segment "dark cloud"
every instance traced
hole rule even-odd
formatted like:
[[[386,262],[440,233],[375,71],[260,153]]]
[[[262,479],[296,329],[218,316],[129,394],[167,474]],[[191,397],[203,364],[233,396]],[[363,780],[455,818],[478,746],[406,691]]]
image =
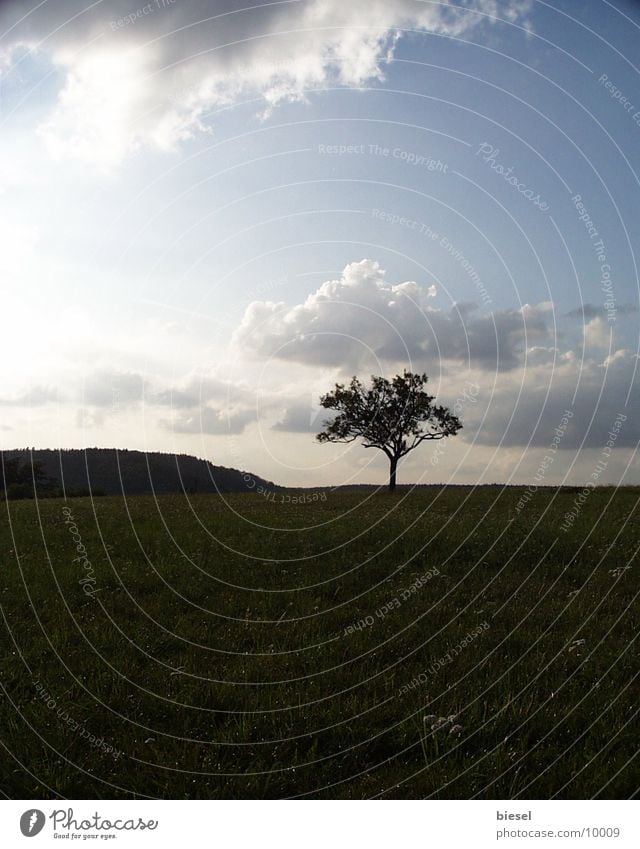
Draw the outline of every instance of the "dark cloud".
[[[615,443],[621,447],[635,447],[640,440],[640,371],[637,355],[624,349],[618,351],[603,363],[592,361],[582,362],[570,354],[565,354],[554,369],[533,368],[518,375],[523,383],[513,380],[491,392],[481,393],[477,408],[467,410],[464,437],[487,445],[545,447],[550,445],[567,409],[572,415],[558,445],[558,450],[585,448],[602,448],[608,439],[607,435],[619,413],[626,418]]]
[[[564,314],[567,317],[588,321],[597,318],[607,317],[608,312],[604,305],[596,305],[589,303],[585,304]],[[638,311],[638,306],[630,303],[625,304],[616,305],[616,317],[636,314]]]
[[[197,413],[177,416],[171,420],[164,420],[160,422],[164,428],[175,433],[186,434],[205,434],[214,435],[237,434],[242,433],[247,425],[255,419],[255,410],[245,409],[231,411],[223,409],[215,409],[205,405]]]
[[[296,401],[286,408],[281,418],[272,426],[272,430],[294,433],[316,433],[322,428],[322,424],[325,419],[330,418],[329,411],[319,406],[318,399],[310,396],[308,399]]]
[[[605,312],[602,306],[587,303],[582,306],[565,313],[565,317],[588,320],[590,320],[594,318],[603,316]]]

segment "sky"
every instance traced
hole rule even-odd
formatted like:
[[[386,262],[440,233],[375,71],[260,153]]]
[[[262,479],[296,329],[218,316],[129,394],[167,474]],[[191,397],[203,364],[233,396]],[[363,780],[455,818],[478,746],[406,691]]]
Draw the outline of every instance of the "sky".
[[[250,471],[286,486],[315,486],[384,481],[387,463],[383,453],[313,441],[326,415],[318,399],[337,382],[408,369],[429,374],[429,392],[457,412],[465,427],[456,438],[421,446],[400,465],[400,482],[571,484],[640,483],[636,449],[640,439],[639,328],[640,4],[632,1],[493,0],[441,3],[424,0],[290,0],[261,4],[185,0],[5,1],[0,8],[0,294],[3,310],[0,448],[110,447],[187,453]]]

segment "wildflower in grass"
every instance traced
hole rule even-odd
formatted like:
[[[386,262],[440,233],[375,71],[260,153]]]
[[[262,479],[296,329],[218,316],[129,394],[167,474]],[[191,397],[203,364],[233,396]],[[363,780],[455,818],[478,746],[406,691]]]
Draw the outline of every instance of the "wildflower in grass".
[[[621,566],[613,569],[608,572],[612,577],[619,577],[623,575],[626,571],[631,569],[631,566]]]

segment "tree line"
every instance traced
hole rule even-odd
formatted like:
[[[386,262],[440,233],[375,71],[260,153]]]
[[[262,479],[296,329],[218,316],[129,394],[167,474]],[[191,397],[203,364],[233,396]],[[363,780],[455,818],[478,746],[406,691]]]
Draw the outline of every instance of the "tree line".
[[[20,457],[2,457],[1,467],[1,480],[0,498],[10,500],[39,497],[56,497],[63,495],[58,480],[48,475],[45,470],[43,460],[22,461]]]

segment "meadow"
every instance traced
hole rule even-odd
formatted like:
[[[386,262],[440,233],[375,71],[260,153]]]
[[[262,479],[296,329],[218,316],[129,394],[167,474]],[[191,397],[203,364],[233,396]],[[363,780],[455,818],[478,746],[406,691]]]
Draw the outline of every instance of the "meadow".
[[[0,790],[8,798],[435,798],[439,799],[628,798],[640,787],[638,748],[638,546],[640,542],[639,488],[596,488],[575,508],[579,490],[542,488],[524,505],[522,488],[430,487],[389,493],[372,490],[222,495],[108,497],[6,502],[0,527],[2,628]]]

